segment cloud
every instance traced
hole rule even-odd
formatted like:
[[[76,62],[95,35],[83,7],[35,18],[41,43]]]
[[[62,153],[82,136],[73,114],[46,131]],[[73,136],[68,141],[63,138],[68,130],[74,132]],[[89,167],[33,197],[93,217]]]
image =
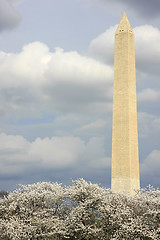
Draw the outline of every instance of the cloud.
[[[0,74],[1,80],[0,84],[1,90],[1,99],[4,104],[4,108],[0,111],[3,113],[7,107],[7,112],[16,110],[22,113],[24,106],[32,110],[37,108],[36,106],[40,104],[42,109],[52,109],[53,112],[71,112],[76,111],[80,112],[83,108],[88,111],[94,108],[94,111],[104,108],[104,103],[105,99],[109,99],[111,102],[112,96],[112,85],[113,71],[112,67],[106,65],[86,56],[82,56],[76,52],[66,52],[62,49],[56,48],[55,52],[50,52],[48,48],[45,44],[38,42],[34,42],[23,47],[22,52],[16,54],[0,52]],[[107,108],[103,110],[106,111]]]
[[[153,134],[153,124],[156,118],[156,116],[150,114],[145,112],[139,112],[138,115],[138,125],[139,133],[139,137],[143,139],[146,138],[148,138],[151,134],[152,132]]]
[[[137,97],[139,102],[155,102],[160,100],[160,90],[147,88],[148,89],[143,89],[142,91],[138,93]]]
[[[156,149],[150,153],[140,166],[141,174],[141,178],[143,182],[143,183],[146,186],[150,184],[151,184],[156,187],[158,187],[158,183],[160,182],[160,174],[159,176],[160,168],[160,160],[159,162],[160,156],[160,150]]]
[[[102,128],[106,126],[107,122],[101,119],[100,119],[96,120],[96,121],[83,126],[80,130],[86,130],[84,131],[88,130],[87,131],[91,129],[91,130],[99,128]]]
[[[160,14],[159,8],[160,10],[160,4],[159,0],[152,0],[154,1],[146,0],[140,0],[142,1],[137,0],[131,1],[133,0],[120,0],[122,1],[117,0],[113,0],[112,2],[108,0],[101,0],[102,4],[103,2],[104,6],[110,7],[114,13],[118,11],[124,11],[124,10],[128,12],[133,12],[137,14],[141,17],[146,18],[154,18],[159,17],[159,12]],[[100,2],[99,0],[95,0],[93,1],[98,3]],[[89,0],[90,2],[92,1],[90,0]],[[115,11],[116,9],[117,11]]]
[[[86,142],[78,137],[69,136],[67,137],[37,138],[33,142],[26,140],[23,136],[15,135],[8,135],[2,132],[0,135],[0,169],[1,181],[4,181],[8,179],[16,181],[15,178],[17,178],[17,182],[21,184],[21,181],[29,181],[29,177],[35,181],[36,175],[43,179],[46,175],[56,181],[57,176],[56,172],[59,173],[59,177],[63,182],[65,173],[67,177],[72,172],[71,178],[78,177],[76,176],[88,178],[91,180],[98,179],[103,172],[104,176],[107,172],[106,178],[108,182],[110,182],[111,158],[106,156],[106,148],[104,138],[98,137],[92,137]],[[159,162],[160,154],[160,150],[156,149],[150,153],[140,165],[140,174],[142,187],[151,184],[158,187],[160,166]]]
[[[38,138],[32,143],[31,144],[31,148],[29,153],[42,161],[42,164],[44,168],[51,168],[51,167],[55,168],[59,167],[64,168],[71,165],[72,164],[77,161],[78,157],[83,153],[85,146],[84,142],[80,139],[75,137],[52,137],[51,139],[47,138],[41,139],[42,138]]]
[[[1,158],[0,165],[0,172],[1,176],[12,175],[12,176],[17,174],[17,173],[22,171],[22,168],[24,171],[24,167],[25,163],[31,164],[31,163],[30,159],[27,159],[27,153],[29,149],[30,145],[28,141],[21,136],[15,136],[11,135],[7,136],[6,134],[2,133],[0,135],[0,144],[1,142],[0,151],[0,160]]]
[[[56,48],[56,50],[51,59],[49,67],[49,74],[51,75],[51,79],[54,75],[54,78],[63,81],[71,81],[72,83],[77,82],[86,84],[88,83],[92,83],[104,81],[107,77],[106,81],[111,81],[112,73],[112,69],[108,66],[104,65],[93,59],[88,57],[79,55],[76,51],[72,52],[64,52],[64,50],[60,48]],[[65,75],[62,71],[62,69],[64,69]],[[101,70],[101,74],[100,76],[100,72]]]
[[[89,46],[89,54],[92,56],[96,57],[104,62],[111,64],[113,64],[114,58],[114,37],[117,26],[118,25],[114,26],[113,26],[108,29],[103,33],[99,35],[99,36],[92,40]]]
[[[110,127],[111,121],[109,121],[109,116],[106,120],[106,121],[103,119],[96,119],[94,122],[93,120],[91,121],[90,119],[89,123],[83,123],[83,125],[76,129],[75,132],[77,134],[80,136],[90,137],[93,136],[93,137],[96,136],[103,136],[105,131],[106,133],[107,131],[107,127]]]
[[[0,99],[1,103],[0,110],[0,114],[1,132],[5,132],[0,135],[0,157],[1,161],[0,169],[2,182],[9,178],[11,181],[17,177],[17,182],[21,182],[22,179],[36,181],[37,178],[41,180],[49,176],[53,176],[53,180],[60,179],[61,182],[66,178],[88,177],[89,180],[96,179],[100,182],[103,176],[106,176],[106,169],[110,172],[111,138],[111,127],[113,68],[113,57],[114,35],[116,26],[109,29],[91,42],[89,50],[90,56],[81,55],[75,51],[66,52],[61,48],[57,48],[52,53],[46,44],[39,42],[35,42],[24,46],[21,52],[16,54],[10,53],[0,52]],[[143,105],[143,114],[140,108],[139,121],[140,140],[150,153],[154,149],[158,149],[155,142],[158,142],[159,137],[156,127],[159,123],[159,116],[151,114],[147,104],[150,102],[158,107],[159,95],[159,90],[145,84],[145,89],[141,88],[138,92],[138,99]],[[142,26],[138,28],[139,34],[136,40],[136,47],[138,50],[137,57],[146,62],[146,66],[147,70],[143,68],[143,64],[137,64],[138,71],[150,77],[155,66],[156,66],[155,76],[158,76],[159,66],[154,63],[160,59],[157,55],[156,48],[158,49],[157,37],[159,36],[159,30],[150,26]],[[148,38],[153,41],[153,46],[150,46]],[[143,49],[142,42],[144,42],[145,50]],[[155,62],[152,62],[152,58],[155,58]],[[111,175],[109,173],[106,179]],[[103,50],[107,47],[107,51]],[[156,136],[156,140],[152,139]],[[144,36],[143,40],[140,38]]]
[[[36,42],[25,45],[20,53],[16,54],[0,52],[0,75],[1,79],[0,86],[0,93],[1,103],[0,114],[4,116],[8,116],[13,113],[22,117],[28,114],[36,117],[41,116],[44,111],[48,111],[54,113],[83,113],[98,114],[98,118],[102,115],[112,111],[112,103],[113,63],[114,35],[116,26],[110,28],[91,42],[89,48],[89,57],[80,55],[77,51],[67,52],[60,48],[56,48],[54,52],[50,51],[47,45],[40,42]],[[135,28],[136,42],[136,64],[138,74],[148,74],[147,79],[151,76],[159,74],[159,50],[160,30],[151,26],[140,26]],[[149,86],[145,86],[147,90],[142,90],[138,92],[138,99],[143,102],[150,98],[156,102],[158,99],[159,91],[153,89]],[[153,44],[150,45],[151,40]],[[28,111],[25,110],[27,107]]]
[[[11,87],[9,86],[19,87],[26,86],[24,87],[29,87],[34,86],[34,84],[38,85],[44,81],[43,75],[46,69],[47,69],[47,65],[50,60],[50,55],[48,47],[44,44],[39,42],[35,42],[24,46],[21,52],[17,54],[8,53],[2,52],[0,52],[0,63],[1,61],[0,74],[6,78],[2,77],[1,87],[6,88]]]
[[[150,25],[142,25],[144,26],[139,26],[135,28],[134,27],[135,37],[136,57],[136,63],[138,70],[140,70],[142,72],[149,73],[154,75],[157,74],[159,75],[160,71],[159,67],[160,55],[160,48],[159,44],[160,38],[160,30],[157,28]]]
[[[61,137],[43,138],[45,139],[39,138],[35,139],[35,141],[31,142],[27,141],[23,136],[15,135],[7,135],[4,133],[0,133],[0,140],[1,146],[0,150],[1,166],[1,175],[12,175],[14,174],[19,175],[23,174],[31,168],[34,168],[35,173],[37,168],[49,169],[52,168],[64,168],[76,162],[77,158],[82,151],[85,145],[83,141],[78,138],[70,137]]]
[[[0,3],[0,31],[7,29],[11,29],[17,26],[19,23],[21,19],[20,13],[14,8],[14,3],[17,1],[13,0],[1,0]]]
[[[148,73],[154,75],[159,75],[160,73],[159,63],[160,61],[160,48],[159,44],[160,40],[160,30],[157,28],[150,25],[143,25],[137,27],[133,29],[135,34],[135,41],[136,61],[136,65],[137,71],[141,72],[142,73]],[[111,27],[94,39],[91,42],[89,46],[89,55],[95,57],[103,62],[107,63],[108,64],[113,65],[114,53],[114,39],[115,31],[117,27],[117,25],[112,27]]]
[[[158,0],[152,0],[154,1],[146,0],[140,0],[142,1],[137,0],[131,1],[133,0],[121,0],[121,4],[122,3],[129,8],[134,9],[134,11],[139,12],[137,13],[141,16],[148,17],[152,18],[159,17],[160,1]],[[118,2],[118,0],[115,1]]]
[[[154,119],[153,124],[155,132],[156,131],[160,131],[160,118],[155,118],[157,119]]]
[[[16,177],[21,178],[28,179],[28,175],[32,171],[33,176],[38,174],[39,171],[42,176],[47,172],[50,174],[50,170],[55,171],[64,170],[69,168],[75,171],[80,171],[82,175],[85,170],[89,171],[93,169],[103,169],[107,164],[110,168],[110,159],[105,156],[104,138],[91,138],[86,142],[78,137],[69,136],[67,137],[57,137],[55,136],[51,138],[46,137],[44,138],[36,138],[33,142],[26,140],[23,136],[17,135],[8,135],[2,132],[0,135],[0,171],[1,179],[12,178]],[[60,177],[63,179],[63,176]]]

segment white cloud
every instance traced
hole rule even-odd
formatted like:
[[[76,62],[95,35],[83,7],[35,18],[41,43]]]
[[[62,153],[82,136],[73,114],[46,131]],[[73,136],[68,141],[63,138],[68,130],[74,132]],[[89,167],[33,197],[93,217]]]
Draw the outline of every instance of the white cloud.
[[[56,48],[54,52],[49,52],[48,46],[40,42],[34,42],[24,46],[21,53],[15,54],[9,54],[2,52],[0,54],[0,60],[1,64],[0,71],[2,78],[1,86],[4,87],[12,86],[14,83],[14,86],[23,86],[21,85],[30,86],[36,84],[36,88],[40,83],[46,84],[55,84],[55,82],[66,82],[82,84],[91,84],[105,82],[103,81],[111,82],[113,72],[112,68],[93,59],[85,56],[82,56],[76,52],[64,52],[64,50],[60,48]]]
[[[135,38],[136,61],[136,66],[139,71],[146,73],[146,72],[152,74],[160,74],[159,70],[160,54],[160,48],[159,44],[160,40],[160,30],[157,28],[150,25],[143,25],[134,28]],[[115,31],[117,27],[117,25],[112,27],[111,27],[101,34],[96,38],[91,41],[89,48],[89,53],[91,56],[95,56],[97,57],[102,61],[113,65],[114,49],[114,39]]]
[[[3,115],[16,114],[23,116],[29,113],[36,116],[39,115],[46,110],[54,113],[66,113],[85,112],[97,114],[105,114],[112,111],[112,97],[113,67],[87,56],[83,56],[76,52],[66,52],[60,48],[56,48],[55,52],[50,52],[48,48],[45,44],[38,42],[34,42],[23,47],[22,51],[16,54],[0,52],[0,68],[1,106],[0,113]],[[156,68],[155,72],[159,72],[159,56],[158,52],[159,46],[160,31],[152,26],[140,26],[135,28],[137,56],[137,67],[142,73],[151,72]],[[116,26],[109,29],[104,33],[92,41],[89,47],[90,54],[112,65],[113,61],[114,35]],[[159,98],[159,91],[152,89],[146,86],[146,90],[142,90],[137,97],[142,101],[152,100],[157,101]],[[149,45],[152,40],[152,46]],[[27,107],[28,111],[25,110]]]
[[[45,72],[48,66],[48,62],[49,62],[51,58],[48,47],[44,44],[39,42],[35,42],[27,45],[23,47],[22,52],[16,54],[0,52],[0,60],[1,64],[0,69],[0,73],[2,81],[1,80],[0,86],[4,88],[27,87],[35,87],[33,86],[39,87],[39,84],[43,81],[45,81],[43,75]]]
[[[0,134],[0,160],[1,158],[0,169],[1,175],[5,176],[19,176],[23,174],[27,179],[27,175],[30,170],[34,173],[38,175],[38,171],[45,171],[70,168],[79,170],[84,169],[89,169],[88,172],[92,169],[100,171],[106,167],[110,168],[110,163],[111,159],[107,156],[105,149],[107,144],[102,136],[106,136],[111,129],[112,96],[113,68],[113,60],[114,36],[115,27],[112,27],[97,38],[92,41],[89,48],[90,56],[96,56],[97,60],[90,57],[80,55],[78,52],[66,52],[60,48],[56,48],[55,52],[51,52],[47,46],[40,42],[35,42],[24,46],[21,52],[16,54],[0,52],[0,99],[1,103],[0,110],[2,131],[4,131],[3,126],[3,121],[7,119],[5,127],[7,133],[19,131],[21,123],[22,134],[29,136],[28,139],[36,139],[32,142],[27,140],[22,136]],[[134,31],[139,31],[136,41],[137,56],[141,61],[138,65],[139,70],[143,73],[151,73],[156,65],[156,72],[159,72],[158,58],[156,50],[158,44],[156,36],[159,36],[159,31],[152,27],[141,27]],[[139,112],[139,127],[140,137],[144,140],[148,139],[151,132],[156,129],[159,123],[157,116],[143,112]],[[142,102],[148,106],[148,102],[156,103],[159,99],[159,90],[147,86],[138,93],[139,102]],[[32,119],[37,118],[42,120],[45,114],[53,116],[53,120],[49,123],[33,124]],[[23,122],[26,118],[31,118],[27,128]],[[153,40],[153,47],[148,44]],[[145,69],[143,69],[143,62],[145,62]],[[110,125],[107,127],[108,119]],[[150,41],[146,40],[150,37]],[[88,135],[84,135],[87,131]]]
[[[46,168],[64,168],[76,162],[80,154],[82,154],[85,145],[83,141],[78,138],[74,137],[61,137],[43,138],[45,139],[38,138],[34,140],[36,141],[31,142],[27,141],[24,137],[16,135],[17,136],[11,135],[7,135],[1,132],[0,137],[0,143],[1,147],[0,151],[1,165],[1,174],[5,174],[10,173],[11,175],[14,173],[19,174],[26,171],[33,166],[36,172],[36,167],[45,169]],[[17,170],[12,169],[12,165]]]
[[[1,158],[0,165],[0,170],[1,176],[10,175],[15,175],[18,173],[19,173],[24,170],[24,167],[26,163],[29,164],[31,164],[31,160],[32,159],[28,158],[28,152],[30,147],[30,143],[25,139],[21,136],[6,135],[5,133],[1,133],[0,136],[0,160]]]
[[[140,92],[139,92],[137,96],[138,100],[140,103],[149,101],[150,102],[154,102],[159,100],[160,98],[160,90],[147,88],[148,89],[144,89]]]
[[[24,137],[17,135],[8,135],[4,133],[0,133],[0,160],[1,158],[0,166],[0,170],[1,176],[12,176],[14,175],[18,176],[22,174],[25,175],[31,169],[36,173],[37,169],[41,169],[43,172],[46,169],[64,169],[69,167],[76,168],[76,166],[80,166],[82,168],[87,168],[96,167],[98,161],[98,168],[104,168],[104,162],[107,158],[105,156],[104,143],[104,139],[100,138],[92,138],[87,142],[83,141],[78,137],[61,137],[43,138],[38,138],[31,142],[27,141]]]
[[[97,61],[91,58],[84,56],[79,55],[77,52],[64,52],[64,50],[60,48],[56,48],[55,54],[54,52],[53,54],[49,66],[47,73],[53,79],[51,80],[63,81],[67,81],[75,83],[86,84],[90,83],[94,84],[95,82],[108,81],[110,82],[113,73],[111,68],[110,67],[100,63]]]
[[[6,150],[11,151],[16,149],[17,150],[27,149],[29,147],[29,143],[21,136],[17,135],[16,136],[10,135],[7,136],[5,133],[1,133],[0,136],[0,150],[3,151],[3,150],[8,151]]]
[[[100,109],[98,105],[102,105],[105,99],[111,99],[113,73],[113,69],[109,66],[106,65],[86,56],[82,56],[76,52],[66,52],[62,49],[56,48],[55,52],[50,52],[48,48],[45,44],[38,42],[34,42],[23,47],[22,52],[15,54],[9,54],[2,52],[0,54],[0,76],[1,80],[0,84],[1,92],[1,100],[4,104],[1,112],[10,111],[18,112],[22,115],[25,108],[27,108],[31,112],[34,107],[36,116],[38,110],[43,111],[49,109],[55,113],[56,111],[61,112],[67,112],[80,111],[84,109],[92,111],[94,104],[94,111]]]
[[[79,129],[82,130],[86,130],[84,131],[88,130],[87,131],[91,129],[92,131],[92,129],[103,128],[106,126],[107,122],[101,119],[99,119],[94,122],[89,123],[89,124],[85,125]]]
[[[139,70],[146,73],[147,72],[153,74],[159,74],[160,51],[160,47],[159,45],[160,39],[160,30],[157,28],[150,25],[144,25],[134,28],[135,36],[136,56],[136,60],[137,66]]]
[[[55,168],[56,167],[60,167],[65,168],[63,167],[69,166],[77,161],[77,159],[82,153],[85,146],[84,147],[84,142],[77,137],[52,137],[51,139],[47,138],[42,139],[40,138],[36,139],[31,145],[30,154],[34,156],[38,159],[42,160],[43,167],[46,168],[44,167],[50,168],[51,167]]]
[[[100,58],[103,61],[108,63],[113,64],[114,54],[114,37],[116,29],[118,25],[114,26],[113,26],[108,29],[103,33],[96,38],[92,40],[89,46],[89,53],[92,57],[93,56]]]
[[[141,176],[143,180],[146,184],[147,185],[152,183],[152,185],[156,185],[157,186],[160,181],[160,174],[159,176],[160,170],[160,150],[156,149],[152,151],[143,162],[143,163],[140,164]]]
[[[27,141],[24,137],[16,135],[7,135],[4,133],[0,133],[0,160],[1,158],[0,166],[0,170],[1,178],[9,176],[12,178],[22,176],[27,179],[28,172],[32,171],[32,175],[33,174],[37,175],[40,171],[42,176],[46,171],[52,171],[60,169],[64,171],[69,168],[78,172],[79,170],[83,175],[83,170],[86,174],[92,171],[100,171],[104,169],[109,169],[110,172],[111,164],[111,158],[106,156],[106,148],[105,143],[103,138],[97,137],[92,137],[86,142],[78,137],[66,137],[38,138],[31,142]],[[144,185],[152,184],[157,186],[158,181],[159,183],[160,160],[160,150],[156,149],[150,153],[140,165],[141,181]]]

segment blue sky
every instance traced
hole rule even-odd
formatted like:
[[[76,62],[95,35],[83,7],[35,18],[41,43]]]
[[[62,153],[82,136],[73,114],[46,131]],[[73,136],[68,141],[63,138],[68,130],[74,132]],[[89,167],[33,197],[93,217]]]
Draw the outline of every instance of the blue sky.
[[[0,0],[0,6],[0,117],[0,190],[13,190],[20,184],[32,183],[39,181],[57,181],[67,185],[74,179],[82,177],[89,181],[99,183],[103,186],[110,187],[112,112],[113,77],[114,35],[117,26],[125,10],[135,33],[137,91],[138,107],[138,121],[140,166],[141,186],[152,185],[159,188],[160,174],[160,82],[159,78],[160,74],[160,2],[156,0],[129,1],[88,0]]]

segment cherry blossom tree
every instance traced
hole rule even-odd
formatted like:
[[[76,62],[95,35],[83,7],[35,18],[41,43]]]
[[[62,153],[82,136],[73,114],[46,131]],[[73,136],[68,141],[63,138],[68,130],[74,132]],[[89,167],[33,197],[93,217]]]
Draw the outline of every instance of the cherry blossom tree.
[[[8,192],[7,192],[3,190],[1,190],[0,193],[0,198],[3,198],[8,195]]]
[[[45,182],[28,185],[23,185],[18,189],[0,199],[0,235],[2,240],[8,239],[19,240],[50,239],[61,240],[68,239],[73,240],[77,239],[86,240],[131,239],[142,239],[147,240],[151,239],[158,240],[160,231],[160,191],[150,187],[137,191],[135,195],[130,195],[119,193],[115,193],[108,189],[102,188],[96,184],[88,183],[82,178],[72,182],[72,186],[64,187],[60,184],[56,183]]]

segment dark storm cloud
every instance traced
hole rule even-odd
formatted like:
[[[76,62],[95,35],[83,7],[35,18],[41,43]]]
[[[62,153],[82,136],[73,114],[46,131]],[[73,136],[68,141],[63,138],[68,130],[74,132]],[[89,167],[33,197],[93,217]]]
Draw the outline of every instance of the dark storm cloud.
[[[116,2],[120,4],[120,2],[127,6],[128,7],[132,8],[133,9],[140,15],[144,17],[157,17],[160,13],[160,1],[158,0],[133,0],[135,1],[131,0],[120,0],[122,1],[116,0]]]
[[[149,18],[154,18],[160,16],[160,1],[158,0],[111,0],[113,1],[105,0],[101,0],[102,2],[108,6],[109,5],[114,8],[114,12],[115,10],[116,5],[118,5],[118,10],[122,10],[122,9],[128,12],[129,11],[131,10],[136,11],[137,14],[142,17]],[[99,0],[96,0],[96,2],[99,2]]]
[[[11,29],[18,25],[19,21],[20,23],[21,17],[20,15],[14,7],[13,4],[14,1],[8,0],[0,0],[0,31],[7,29]]]

